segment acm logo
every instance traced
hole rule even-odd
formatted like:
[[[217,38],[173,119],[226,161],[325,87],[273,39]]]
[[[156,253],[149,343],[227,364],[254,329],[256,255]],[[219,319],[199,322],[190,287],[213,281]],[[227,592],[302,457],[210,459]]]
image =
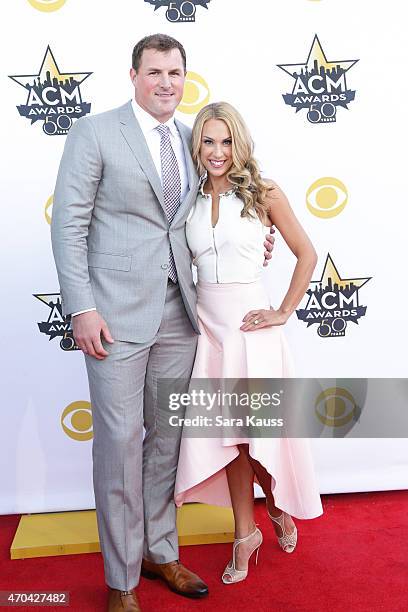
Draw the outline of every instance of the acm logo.
[[[313,124],[322,124],[335,122],[338,108],[348,109],[348,104],[354,101],[356,92],[348,88],[346,80],[348,71],[360,60],[344,60],[328,61],[317,34],[315,35],[307,58],[305,62],[289,64],[278,64],[277,66],[293,78],[295,82],[291,93],[283,94],[284,103],[296,109],[296,113],[303,109],[307,111],[307,120]]]
[[[42,120],[42,127],[45,134],[50,136],[59,135],[66,135],[75,120],[90,113],[91,104],[82,100],[81,85],[93,72],[74,72],[64,73],[60,71],[50,46],[48,46],[37,74],[9,75],[12,80],[24,88],[27,92],[26,103],[16,106],[20,115],[31,121],[31,125]]]

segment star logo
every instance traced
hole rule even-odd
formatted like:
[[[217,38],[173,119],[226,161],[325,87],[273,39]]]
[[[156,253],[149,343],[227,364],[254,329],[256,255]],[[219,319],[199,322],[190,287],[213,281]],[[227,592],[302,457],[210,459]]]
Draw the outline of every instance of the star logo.
[[[305,308],[296,311],[298,319],[305,321],[308,327],[314,324],[318,324],[318,336],[325,337],[344,336],[348,320],[358,324],[358,319],[366,315],[366,306],[361,306],[359,302],[359,290],[373,277],[342,278],[339,273],[329,253],[326,260],[320,280],[311,281],[310,286],[306,293],[309,297]]]
[[[308,71],[310,73],[316,68],[324,67],[327,72],[339,66],[345,73],[360,60],[332,61],[328,61],[322,47],[317,35],[315,35],[306,63],[294,64],[282,64],[277,66],[296,79],[297,75],[304,74]]]
[[[346,74],[359,60],[348,60],[328,61],[317,35],[315,34],[306,62],[291,64],[278,64],[277,66],[293,78],[295,82],[292,93],[283,95],[285,103],[295,108],[297,113],[302,109],[308,109],[307,117],[310,123],[327,123],[336,121],[336,107],[341,106],[348,110],[348,104],[355,99],[355,91],[348,90],[346,80]]]
[[[33,294],[33,296],[48,306],[52,309],[56,306],[61,307],[61,297],[59,293],[52,293],[50,294]],[[61,310],[61,308],[58,309]]]
[[[359,289],[369,281],[373,277],[366,277],[346,279],[342,279],[329,253],[326,259],[324,268],[320,280],[316,281],[311,281],[311,285],[326,285],[337,286],[342,289],[348,287],[353,288],[353,290]]]
[[[24,87],[29,90],[36,84],[43,83],[50,79],[56,79],[59,84],[68,84],[70,80],[74,80],[79,84],[81,83],[92,74],[92,72],[70,73],[62,73],[59,69],[51,49],[48,45],[38,74],[32,75],[24,75],[10,76],[10,78]]]
[[[60,344],[61,349],[65,351],[78,350],[72,333],[70,317],[65,317],[62,313],[61,297],[59,293],[53,293],[49,294],[33,294],[34,297],[49,307],[50,311],[47,321],[38,322],[39,331],[49,337],[49,341],[56,337],[61,337]]]
[[[80,86],[93,72],[61,72],[49,45],[45,53],[39,72],[33,75],[9,75],[10,78],[28,91],[27,104],[17,106],[20,115],[30,119],[32,124],[40,120],[44,121],[43,130],[48,135],[55,135],[66,134],[70,128],[74,120],[89,113],[91,105],[82,100]]]

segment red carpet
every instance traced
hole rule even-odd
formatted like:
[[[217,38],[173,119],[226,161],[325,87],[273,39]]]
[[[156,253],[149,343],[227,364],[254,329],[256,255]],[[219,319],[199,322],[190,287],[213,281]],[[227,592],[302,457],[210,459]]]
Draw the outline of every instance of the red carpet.
[[[323,496],[324,516],[310,521],[296,521],[299,533],[298,547],[293,554],[287,554],[280,550],[262,502],[258,501],[256,507],[257,520],[264,535],[257,568],[252,562],[247,580],[237,585],[222,585],[220,576],[229,558],[231,549],[230,544],[182,547],[181,560],[208,582],[211,594],[204,600],[189,600],[171,593],[161,582],[142,579],[137,592],[143,612],[200,611],[297,612],[408,612],[408,491],[385,492],[327,495]],[[99,554],[81,555],[10,561],[9,549],[19,518],[18,516],[0,516],[0,590],[59,590],[70,591],[71,601],[70,610],[81,612],[105,610],[106,597],[103,576],[102,558]],[[48,607],[43,610],[60,610],[64,608]],[[20,606],[19,610],[40,609]]]

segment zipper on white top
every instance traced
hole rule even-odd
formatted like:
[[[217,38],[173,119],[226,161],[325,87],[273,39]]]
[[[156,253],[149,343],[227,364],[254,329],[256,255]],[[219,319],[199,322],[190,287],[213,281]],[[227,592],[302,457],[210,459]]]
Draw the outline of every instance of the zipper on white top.
[[[215,263],[216,281],[219,285],[218,268],[218,254],[216,246],[215,235],[215,228],[212,224],[212,195],[208,194],[211,205],[210,208],[210,221],[212,230],[213,244],[215,255]],[[219,217],[218,219],[217,223],[218,225]],[[220,214],[219,212],[218,216],[218,218]]]
[[[216,246],[215,237],[215,227],[212,227],[213,240],[213,244],[215,253],[215,259],[216,277],[216,282],[219,283],[218,272],[218,254]]]

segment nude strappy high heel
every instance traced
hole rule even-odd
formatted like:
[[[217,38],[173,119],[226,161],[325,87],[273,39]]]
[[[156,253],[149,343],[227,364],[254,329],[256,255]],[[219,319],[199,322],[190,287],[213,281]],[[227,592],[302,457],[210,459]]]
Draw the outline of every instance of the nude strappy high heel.
[[[296,525],[291,533],[287,533],[285,528],[284,521],[284,516],[285,512],[282,512],[280,516],[276,517],[271,516],[267,508],[267,512],[270,519],[279,525],[282,531],[282,536],[277,538],[281,547],[284,551],[289,553],[293,552],[296,546],[297,542],[297,529]]]
[[[261,545],[263,541],[263,537],[261,531],[256,527],[254,531],[246,537],[239,539],[235,539],[233,545],[233,554],[232,559],[226,567],[222,576],[222,580],[224,584],[230,584],[242,581],[247,577],[248,572],[248,568],[243,570],[238,570],[235,565],[235,556],[236,550],[239,544],[246,542],[255,536],[259,534],[260,540],[251,551],[248,558],[248,563],[251,556],[256,551],[255,565],[257,564],[259,551]]]

